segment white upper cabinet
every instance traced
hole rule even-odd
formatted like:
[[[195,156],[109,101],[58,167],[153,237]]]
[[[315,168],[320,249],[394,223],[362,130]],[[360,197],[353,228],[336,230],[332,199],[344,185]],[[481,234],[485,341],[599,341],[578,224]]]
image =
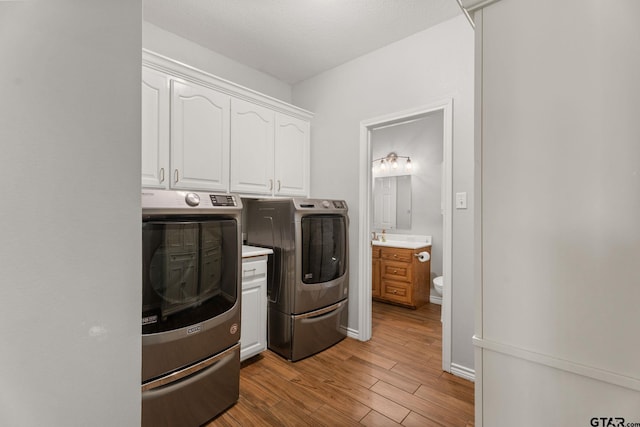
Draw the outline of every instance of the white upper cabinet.
[[[308,195],[309,183],[309,159],[310,127],[309,122],[238,99],[232,99],[231,173],[231,192],[271,195],[304,196]]]
[[[142,187],[226,192],[231,191],[245,195],[294,196],[309,196],[309,154],[311,113],[299,108],[211,75],[165,57],[143,50],[142,85]]]
[[[142,187],[168,188],[169,158],[169,80],[166,75],[143,67],[142,72],[142,85],[141,89],[142,97],[141,135],[142,143]]]
[[[275,167],[275,182],[274,195],[284,194],[295,196],[307,196],[309,185],[309,176],[310,122],[280,113],[276,113],[275,151],[274,155]]]
[[[229,147],[230,127],[229,123],[230,99],[229,95],[219,93],[209,88],[192,83],[185,83],[173,80],[172,84],[171,111],[171,187],[178,189],[196,189],[218,191],[228,191],[229,163]]]
[[[274,187],[274,164],[273,160],[274,146],[274,111],[239,99],[232,99],[231,130],[231,191],[241,193],[272,194]]]

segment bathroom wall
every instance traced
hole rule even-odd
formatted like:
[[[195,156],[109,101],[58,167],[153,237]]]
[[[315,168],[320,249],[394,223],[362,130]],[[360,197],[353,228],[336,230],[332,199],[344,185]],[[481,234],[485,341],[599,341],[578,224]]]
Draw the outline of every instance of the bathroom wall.
[[[443,111],[437,111],[421,119],[379,129],[374,130],[372,134],[372,160],[384,157],[391,152],[395,152],[398,156],[410,156],[412,165],[411,173],[411,199],[412,205],[410,229],[398,229],[386,231],[395,234],[415,234],[432,236],[431,279],[442,274],[442,254],[443,220],[441,205],[442,189],[443,129]],[[384,176],[389,174],[382,174],[377,173],[379,165],[374,163],[374,176]]]

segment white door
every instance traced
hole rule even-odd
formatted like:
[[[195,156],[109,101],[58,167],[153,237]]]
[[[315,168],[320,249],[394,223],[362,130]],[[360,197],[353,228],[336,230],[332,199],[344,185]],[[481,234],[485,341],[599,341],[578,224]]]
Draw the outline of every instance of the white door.
[[[169,78],[165,75],[156,71],[142,67],[142,84],[141,93],[142,99],[141,114],[141,127],[142,187],[168,188],[169,182],[169,90]]]
[[[379,229],[384,229],[388,230],[396,228],[396,208],[397,186],[396,177],[382,177],[380,178],[375,178],[374,187],[374,228]]]
[[[266,108],[238,99],[233,98],[231,106],[231,191],[243,193],[273,194],[274,186],[274,112]]]
[[[275,150],[274,156],[275,166],[275,194],[306,196],[308,192],[309,172],[309,155],[310,125],[308,121],[304,121],[278,112],[276,119]]]
[[[230,96],[196,84],[172,81],[171,115],[171,188],[197,189],[228,192],[229,163],[228,165],[230,132],[229,120],[230,108]]]

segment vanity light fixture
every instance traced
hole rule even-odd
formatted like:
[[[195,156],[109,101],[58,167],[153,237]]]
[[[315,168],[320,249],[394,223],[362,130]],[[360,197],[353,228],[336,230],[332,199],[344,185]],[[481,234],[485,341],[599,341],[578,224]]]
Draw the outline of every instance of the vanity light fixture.
[[[389,163],[392,169],[397,169],[399,165],[398,159],[406,159],[404,163],[404,169],[409,171],[412,170],[412,166],[410,157],[406,156],[398,156],[395,152],[391,152],[385,157],[373,160],[374,166],[378,162],[380,162],[380,170],[386,171],[387,167]]]

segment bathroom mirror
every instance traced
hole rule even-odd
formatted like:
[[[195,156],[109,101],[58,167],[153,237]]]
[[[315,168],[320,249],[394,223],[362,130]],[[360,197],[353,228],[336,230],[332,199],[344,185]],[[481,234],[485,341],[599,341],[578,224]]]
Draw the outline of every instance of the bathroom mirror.
[[[407,230],[411,229],[411,192],[411,175],[402,175],[400,176],[378,177],[374,178],[373,193],[374,204],[373,215],[373,227],[377,229],[394,230]]]

